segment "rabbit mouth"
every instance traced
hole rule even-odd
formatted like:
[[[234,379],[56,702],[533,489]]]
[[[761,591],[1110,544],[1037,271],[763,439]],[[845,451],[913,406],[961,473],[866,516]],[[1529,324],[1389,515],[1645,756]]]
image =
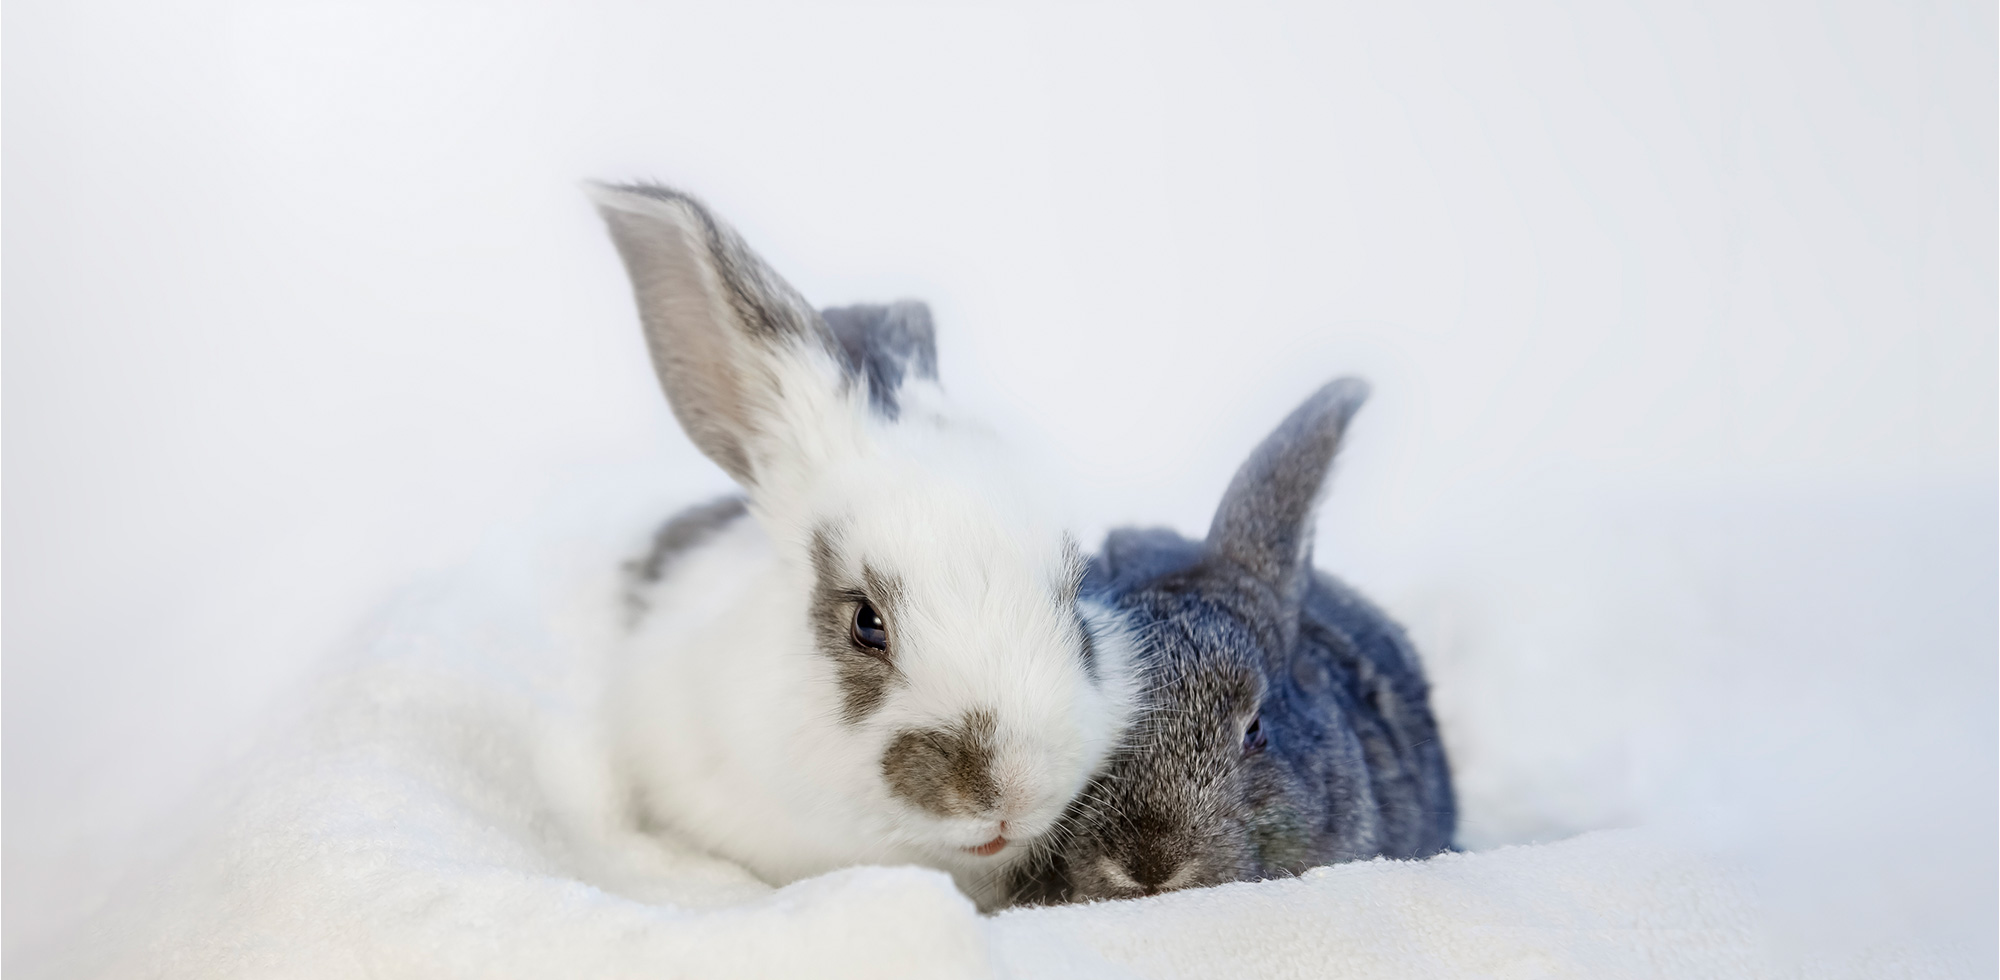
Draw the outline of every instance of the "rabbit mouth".
[[[1006,820],[1002,820],[994,830],[994,838],[975,848],[957,848],[977,858],[990,858],[1006,849],[1008,842],[1006,838]]]

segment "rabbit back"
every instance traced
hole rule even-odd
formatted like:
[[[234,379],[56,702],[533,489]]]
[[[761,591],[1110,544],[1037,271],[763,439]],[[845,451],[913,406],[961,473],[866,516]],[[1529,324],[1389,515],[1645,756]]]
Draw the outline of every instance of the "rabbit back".
[[[1445,759],[1428,702],[1428,685],[1415,651],[1403,629],[1374,603],[1336,577],[1316,570],[1300,606],[1298,641],[1287,663],[1272,665],[1266,701],[1274,754],[1311,786],[1327,806],[1317,839],[1299,855],[1266,854],[1266,870],[1295,872],[1318,864],[1375,857],[1418,858],[1449,848],[1455,825],[1455,804]]]

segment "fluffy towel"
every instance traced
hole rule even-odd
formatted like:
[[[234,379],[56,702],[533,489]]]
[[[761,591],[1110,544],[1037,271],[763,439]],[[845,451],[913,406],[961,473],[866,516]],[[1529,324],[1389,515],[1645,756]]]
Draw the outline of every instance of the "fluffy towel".
[[[1274,977],[1752,977],[1763,972],[1745,891],[1729,874],[1637,831],[1601,831],[1560,843],[1506,848],[1483,854],[1449,854],[1424,862],[1381,861],[1317,869],[1296,880],[1243,883],[1134,901],[1002,913],[990,925],[996,956],[1013,976]]]
[[[978,914],[941,873],[913,868],[855,868],[775,890],[728,863],[635,832],[594,718],[615,589],[600,570],[614,566],[598,548],[490,556],[443,585],[410,592],[361,639],[361,654],[318,680],[308,722],[270,747],[233,792],[217,797],[198,843],[50,958],[12,963],[40,975],[188,977],[871,977],[1740,977],[1780,975],[1763,953],[1748,889],[1733,872],[1648,830],[1601,831],[1552,843],[1447,855],[1423,862],[1374,862],[1319,869],[1295,880],[1244,883],[1127,902]],[[1874,975],[1912,972],[1912,960],[1871,966]]]

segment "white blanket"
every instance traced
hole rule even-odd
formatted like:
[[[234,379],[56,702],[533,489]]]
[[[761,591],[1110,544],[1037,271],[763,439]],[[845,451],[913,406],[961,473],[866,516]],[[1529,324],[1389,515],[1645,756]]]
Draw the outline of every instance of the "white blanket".
[[[856,868],[774,889],[734,865],[634,832],[594,720],[605,632],[616,622],[604,548],[544,548],[490,555],[443,583],[409,592],[358,641],[359,653],[318,680],[295,733],[268,746],[256,766],[213,805],[198,842],[30,972],[85,976],[228,977],[1279,977],[1568,977],[1951,976],[1967,968],[1922,949],[1877,948],[1807,966],[1773,955],[1746,875],[1659,830],[1603,830],[1546,843],[1445,855],[1426,862],[1373,862],[1318,869],[1296,880],[1243,883],[1137,901],[978,914],[941,873],[911,868]]]

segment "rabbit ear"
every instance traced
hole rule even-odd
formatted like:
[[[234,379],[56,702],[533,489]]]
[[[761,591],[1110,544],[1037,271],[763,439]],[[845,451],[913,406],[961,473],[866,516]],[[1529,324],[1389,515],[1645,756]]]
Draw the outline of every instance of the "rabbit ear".
[[[1315,513],[1347,423],[1369,395],[1368,384],[1357,378],[1341,378],[1324,386],[1293,411],[1256,449],[1236,473],[1212,521],[1206,542],[1211,553],[1230,561],[1289,600],[1302,570],[1309,564]]]
[[[820,314],[839,343],[846,373],[866,384],[872,409],[892,421],[899,417],[901,407],[898,394],[907,377],[936,381],[937,371],[933,324],[928,307],[920,301],[906,300],[887,305],[861,305],[824,309]]]
[[[832,365],[839,357],[834,337],[809,304],[747,248],[735,232],[687,194],[657,185],[591,185],[589,190],[628,269],[652,362],[670,403],[684,430],[702,451],[746,487],[757,488],[762,447],[774,446],[786,391],[781,391],[779,378],[796,378],[799,372],[786,370],[787,361],[809,365],[818,358]]]

